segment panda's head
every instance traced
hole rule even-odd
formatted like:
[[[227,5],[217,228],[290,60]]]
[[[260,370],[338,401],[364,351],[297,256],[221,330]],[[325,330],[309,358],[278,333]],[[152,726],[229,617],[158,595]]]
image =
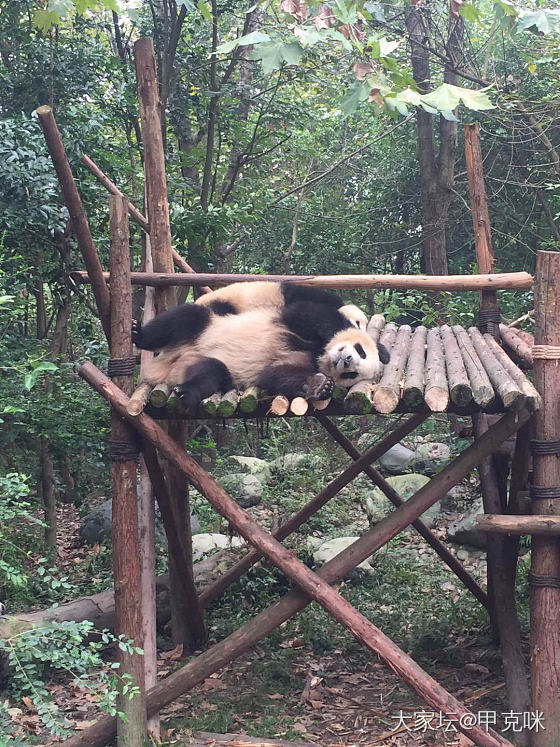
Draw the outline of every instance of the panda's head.
[[[368,323],[368,319],[365,313],[358,307],[352,304],[348,304],[340,307],[338,311],[349,321],[352,326],[365,331]]]
[[[347,388],[360,381],[378,381],[382,372],[382,364],[387,363],[389,359],[389,355],[384,345],[379,345],[364,331],[350,327],[337,333],[326,346],[324,352],[318,360],[319,370],[326,375],[331,377],[337,385]]]

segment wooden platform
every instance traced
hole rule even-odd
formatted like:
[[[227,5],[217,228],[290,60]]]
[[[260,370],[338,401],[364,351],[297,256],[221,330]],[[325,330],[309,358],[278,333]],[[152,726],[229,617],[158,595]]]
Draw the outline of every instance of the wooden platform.
[[[133,398],[140,411],[146,404],[146,410],[153,418],[256,418],[313,415],[318,411],[326,415],[411,413],[420,412],[445,412],[466,415],[478,412],[495,413],[519,410],[524,407],[533,412],[541,408],[541,397],[531,382],[509,355],[520,358],[511,346],[512,336],[518,339],[518,333],[511,329],[498,341],[474,327],[468,329],[458,326],[423,327],[397,326],[377,314],[369,321],[368,332],[372,338],[384,344],[392,355],[377,384],[362,382],[349,389],[336,388],[331,401],[309,402],[300,397],[290,402],[283,396],[267,396],[254,389],[239,393],[234,391],[210,397],[202,403],[196,412],[187,411],[164,384],[151,390],[141,387]],[[519,338],[529,352],[531,346]]]

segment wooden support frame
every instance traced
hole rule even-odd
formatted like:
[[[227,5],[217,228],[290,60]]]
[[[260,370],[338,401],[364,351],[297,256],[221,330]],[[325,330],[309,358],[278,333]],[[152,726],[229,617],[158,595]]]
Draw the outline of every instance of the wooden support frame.
[[[325,582],[343,575],[381,547],[446,493],[450,487],[462,479],[481,459],[522,426],[530,416],[526,411],[507,414],[474,444],[408,501],[324,567],[321,574],[314,574],[265,532],[213,481],[211,477],[173,442],[150,417],[144,414],[134,417],[127,413],[127,399],[92,363],[86,362],[78,372],[94,389],[111,402],[128,421],[133,423],[142,435],[158,445],[164,454],[182,469],[216,509],[230,521],[240,533],[290,577],[312,598],[323,606],[365,645],[386,660],[402,679],[410,684],[434,707],[448,713],[466,713],[464,707],[429,677],[377,629],[366,621]],[[476,727],[468,731],[469,737],[483,747],[511,744],[499,735]],[[81,734],[92,745],[106,743],[98,740],[110,738],[114,727],[106,720],[102,720],[88,732]],[[162,699],[170,695],[166,686],[163,693],[158,690],[158,697],[152,695],[147,708],[163,706]],[[230,648],[227,662],[233,658]]]
[[[488,608],[488,599],[487,595],[476,581],[468,572],[461,563],[424,523],[420,518],[411,523],[414,528],[426,541],[444,562],[483,606]],[[343,449],[350,456],[356,461],[361,460],[362,456],[352,443],[328,417],[317,414],[317,419],[329,434]],[[402,506],[405,502],[391,486],[376,468],[370,465],[362,470],[396,507]]]
[[[494,533],[512,535],[533,535],[560,536],[560,516],[539,516],[535,515],[527,516],[514,516],[498,514],[484,514],[476,517],[476,527],[478,531],[491,534]]]

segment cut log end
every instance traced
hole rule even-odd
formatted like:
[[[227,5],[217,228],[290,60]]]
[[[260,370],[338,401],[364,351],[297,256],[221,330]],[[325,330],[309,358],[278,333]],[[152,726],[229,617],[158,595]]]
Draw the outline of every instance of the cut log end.
[[[167,383],[163,383],[155,386],[151,392],[149,396],[150,404],[157,408],[162,408],[166,405],[170,395],[171,387]]]
[[[449,403],[449,393],[447,389],[441,387],[435,386],[426,390],[424,397],[426,403],[432,412],[442,412],[446,411]]]
[[[273,399],[267,414],[272,415],[278,416],[282,416],[286,414],[289,410],[290,404],[289,400],[283,395],[277,395]]]
[[[324,400],[316,400],[312,401],[312,406],[314,410],[319,411],[325,410],[328,407],[332,400],[331,399],[328,399]]]
[[[127,405],[127,411],[129,415],[136,416],[140,415],[143,412],[148,400],[152,387],[149,383],[143,382],[136,389],[132,395]]]
[[[397,407],[399,403],[399,397],[396,391],[390,388],[381,386],[377,388],[373,396],[373,406],[376,411],[383,414],[388,414],[394,411]]]
[[[294,415],[298,416],[302,416],[306,414],[309,408],[309,403],[302,397],[295,397],[290,404],[290,410]]]

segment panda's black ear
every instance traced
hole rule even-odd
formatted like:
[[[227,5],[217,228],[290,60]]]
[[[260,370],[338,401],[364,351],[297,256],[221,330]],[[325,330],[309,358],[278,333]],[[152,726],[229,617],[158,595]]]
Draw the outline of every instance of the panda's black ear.
[[[381,343],[377,344],[378,349],[378,353],[380,362],[384,364],[388,363],[390,359],[390,354],[386,347]]]

